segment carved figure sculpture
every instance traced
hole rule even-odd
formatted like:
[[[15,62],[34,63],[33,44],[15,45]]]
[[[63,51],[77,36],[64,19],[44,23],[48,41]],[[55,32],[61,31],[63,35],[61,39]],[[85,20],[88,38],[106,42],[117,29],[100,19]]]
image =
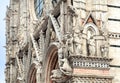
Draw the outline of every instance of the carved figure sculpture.
[[[89,41],[88,44],[89,50],[88,48],[90,56],[95,56],[95,40],[92,38],[91,38],[87,41]]]
[[[103,57],[107,57],[108,55],[108,46],[107,45],[103,45],[100,47],[101,53],[102,58]]]
[[[65,76],[61,71],[62,70],[56,69],[54,70],[52,70],[51,73],[52,75],[50,77],[52,80],[58,83],[62,83],[66,81],[66,77]]]
[[[71,55],[73,54],[73,39],[72,34],[67,34],[67,37],[66,46],[70,56]]]
[[[64,54],[61,48],[60,50],[59,48],[58,53],[58,60],[60,69],[64,74],[69,75],[71,74],[72,70],[71,66],[69,64],[69,60],[68,62],[67,56],[62,55]]]
[[[75,29],[74,38],[73,43],[74,41],[74,47],[75,53],[76,55],[80,55],[82,52],[82,48],[81,50],[82,44],[82,38],[80,32],[80,30],[79,29]]]
[[[58,79],[62,77],[62,72],[58,69],[53,70],[51,71],[52,75],[49,77],[53,78],[51,79],[54,80]]]
[[[61,71],[67,75],[71,73],[72,71],[72,69],[70,65],[69,66],[69,62],[67,58],[66,58],[59,60],[63,62],[63,65],[60,67]]]

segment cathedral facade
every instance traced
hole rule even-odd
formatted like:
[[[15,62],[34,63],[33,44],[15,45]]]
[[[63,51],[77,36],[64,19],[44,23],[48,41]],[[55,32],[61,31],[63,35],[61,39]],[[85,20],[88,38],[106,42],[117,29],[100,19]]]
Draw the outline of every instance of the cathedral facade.
[[[120,83],[120,43],[120,14],[119,16],[120,8],[120,0],[10,0],[10,4],[7,8],[6,17],[6,62],[5,77],[6,83]]]

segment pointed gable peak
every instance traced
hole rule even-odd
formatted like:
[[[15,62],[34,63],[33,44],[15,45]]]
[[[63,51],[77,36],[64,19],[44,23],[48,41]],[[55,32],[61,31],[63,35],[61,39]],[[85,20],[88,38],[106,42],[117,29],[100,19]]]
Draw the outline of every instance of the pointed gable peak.
[[[93,16],[91,11],[90,11],[83,24],[83,26],[88,23],[92,23],[96,25],[97,27],[97,23],[94,17]]]

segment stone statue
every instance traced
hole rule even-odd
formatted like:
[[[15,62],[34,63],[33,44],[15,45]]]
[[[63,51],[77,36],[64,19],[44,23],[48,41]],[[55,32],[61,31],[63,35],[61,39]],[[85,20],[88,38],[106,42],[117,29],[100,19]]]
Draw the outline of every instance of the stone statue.
[[[63,73],[67,75],[71,74],[72,70],[72,69],[67,58],[63,58],[65,59],[61,59],[61,62],[63,62],[63,64],[60,68],[60,69]]]
[[[56,80],[62,78],[62,72],[58,69],[54,69],[56,70],[52,70],[51,73],[52,75],[49,77],[53,80]]]
[[[76,55],[80,55],[82,52],[82,48],[81,50],[82,46],[82,39],[81,34],[79,29],[75,29],[73,42],[74,43],[74,47],[75,53]]]
[[[95,40],[92,38],[91,37],[88,41],[88,48],[90,56],[95,56]]]
[[[108,47],[108,45],[102,45],[100,48],[102,58],[103,57],[107,57],[108,55],[108,50],[109,52]]]
[[[71,66],[70,65],[67,57],[69,56],[66,56],[62,55],[66,53],[63,53],[62,48],[58,50],[58,60],[60,69],[64,74],[69,75],[71,74],[72,70]]]
[[[52,75],[49,77],[53,80],[51,81],[54,81],[58,83],[62,83],[66,81],[66,77],[65,76],[61,71],[60,69],[54,69],[56,70],[52,70],[51,73]]]
[[[73,48],[73,39],[72,34],[67,34],[66,40],[67,38],[66,42],[66,46],[69,53],[69,55],[73,55],[73,51],[74,53]]]

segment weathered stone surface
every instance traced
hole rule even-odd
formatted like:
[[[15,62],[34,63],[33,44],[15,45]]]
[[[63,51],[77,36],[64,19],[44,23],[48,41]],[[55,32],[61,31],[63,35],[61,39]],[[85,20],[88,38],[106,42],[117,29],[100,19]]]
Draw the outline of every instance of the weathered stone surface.
[[[44,4],[42,6],[40,0],[10,0],[10,4],[7,9],[6,16],[6,67],[5,71],[6,79],[6,83],[64,83],[105,83],[120,83],[120,60],[119,62],[120,56],[120,28],[119,30],[120,25],[119,4],[120,0],[44,0]]]

